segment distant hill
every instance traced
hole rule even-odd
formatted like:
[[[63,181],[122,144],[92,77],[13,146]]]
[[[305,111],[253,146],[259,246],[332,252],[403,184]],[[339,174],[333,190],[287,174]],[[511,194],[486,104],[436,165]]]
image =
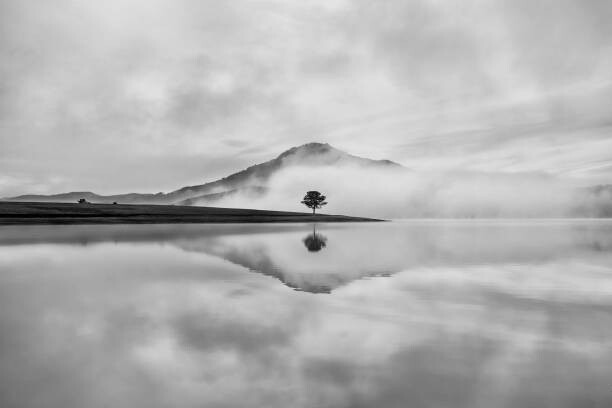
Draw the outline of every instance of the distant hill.
[[[263,203],[270,205],[262,199],[279,196],[286,192],[275,190],[274,177],[282,174],[291,174],[290,169],[302,166],[312,170],[320,176],[328,174],[327,169],[322,172],[316,172],[316,168],[325,168],[330,165],[335,169],[351,169],[341,173],[347,179],[341,182],[360,184],[359,176],[370,172],[352,172],[355,168],[376,170],[385,169],[409,170],[390,160],[374,160],[349,154],[325,143],[308,143],[285,151],[269,161],[254,165],[223,178],[196,185],[186,186],[167,193],[147,194],[134,193],[111,195],[101,195],[88,191],[81,191],[50,195],[25,195],[4,199],[6,201],[76,203],[81,197],[91,203],[108,204],[115,202],[122,204],[148,204],[198,206],[244,207]],[[564,204],[562,216],[571,217],[612,217],[612,185],[600,185],[565,191],[568,203]],[[361,215],[381,216],[383,213],[386,217],[421,215],[429,210],[429,195],[419,196],[423,192],[417,192],[415,196],[399,204],[403,206],[398,212],[385,213],[378,209],[374,212],[362,212]],[[397,176],[396,172],[373,172],[377,181],[401,197],[401,187],[393,177]],[[474,214],[482,214],[479,203],[475,202]],[[459,195],[468,196],[468,192],[457,191]],[[448,204],[451,208],[455,203],[450,199]],[[334,200],[335,205],[339,200]]]
[[[269,188],[262,186],[248,186],[246,187],[223,191],[223,192],[200,195],[177,202],[176,205],[197,205],[203,203],[212,204],[221,200],[239,195],[246,198],[255,199],[259,198],[265,195]]]
[[[64,202],[71,203],[76,202],[82,198],[92,203],[105,203],[109,204],[114,202],[131,203],[131,204],[138,203],[146,204],[147,203],[162,203],[163,193],[151,194],[143,194],[133,193],[113,195],[104,196],[91,192],[70,192],[50,195],[24,195],[3,199],[7,201],[34,202]]]
[[[147,194],[133,193],[103,196],[92,192],[73,192],[50,195],[23,195],[4,199],[8,201],[50,202],[77,202],[81,197],[92,203],[109,203],[116,202],[124,204],[171,204],[184,205],[209,204],[239,193],[243,193],[248,197],[256,198],[265,194],[267,181],[280,170],[293,166],[329,166],[358,165],[362,167],[393,167],[402,168],[400,164],[387,160],[376,160],[355,156],[335,148],[326,143],[309,143],[285,151],[275,158],[266,162],[255,165],[221,179],[203,184],[183,187],[168,193]]]
[[[579,189],[577,202],[576,206],[573,210],[574,213],[582,216],[604,218],[608,218],[612,217],[612,185],[600,185]]]

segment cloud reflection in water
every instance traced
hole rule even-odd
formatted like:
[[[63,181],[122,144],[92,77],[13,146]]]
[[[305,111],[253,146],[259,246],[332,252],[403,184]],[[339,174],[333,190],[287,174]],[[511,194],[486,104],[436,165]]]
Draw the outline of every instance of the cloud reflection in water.
[[[309,226],[206,227],[202,226],[83,227],[67,228],[3,229],[0,238],[0,398],[3,406],[90,407],[102,406],[345,407],[454,407],[609,406],[612,402],[609,380],[612,376],[612,223],[429,223],[424,222],[375,225],[320,226],[332,244],[312,257],[301,242]],[[298,288],[326,286],[332,294],[319,296],[290,290],[275,279]]]

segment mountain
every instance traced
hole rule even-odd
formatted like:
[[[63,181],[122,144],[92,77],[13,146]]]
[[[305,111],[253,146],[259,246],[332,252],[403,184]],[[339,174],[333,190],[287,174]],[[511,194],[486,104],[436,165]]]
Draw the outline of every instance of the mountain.
[[[90,192],[73,192],[51,195],[24,195],[4,199],[12,201],[55,202],[77,202],[81,197],[92,203],[109,203],[116,202],[126,204],[167,204],[188,205],[213,203],[227,197],[240,193],[252,198],[261,197],[267,190],[266,185],[270,178],[280,170],[293,166],[333,166],[356,165],[363,167],[393,167],[402,168],[400,164],[387,160],[374,160],[352,155],[333,147],[326,143],[309,143],[301,146],[291,148],[273,159],[253,166],[218,180],[199,185],[187,186],[168,193],[146,194],[133,193],[105,196]]]
[[[608,218],[612,217],[612,185],[608,184],[609,185],[600,185],[582,188],[578,192],[579,200],[577,200],[577,204],[573,210],[574,213],[583,216],[599,218]]]
[[[145,194],[133,193],[113,195],[104,196],[91,192],[70,192],[68,193],[64,193],[49,195],[24,195],[3,199],[6,201],[41,202],[75,202],[82,198],[92,203],[108,203],[117,202],[133,204],[162,203],[161,199],[164,195],[163,193],[151,194]]]
[[[200,195],[177,202],[176,204],[185,206],[194,205],[201,203],[214,204],[214,203],[222,200],[240,195],[242,197],[250,199],[256,199],[265,195],[269,188],[262,186],[246,186],[248,187],[239,188],[221,192]]]

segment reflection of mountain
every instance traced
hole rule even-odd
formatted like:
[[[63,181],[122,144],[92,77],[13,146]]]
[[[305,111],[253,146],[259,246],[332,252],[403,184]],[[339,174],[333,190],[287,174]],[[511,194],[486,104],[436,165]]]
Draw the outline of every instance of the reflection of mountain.
[[[312,226],[291,224],[283,225],[153,225],[127,226],[117,225],[95,226],[71,226],[3,227],[0,232],[0,245],[15,245],[45,243],[76,245],[111,242],[121,244],[145,243],[170,245],[192,253],[200,253],[223,259],[252,271],[273,277],[294,289],[316,293],[329,293],[356,280],[377,276],[388,276],[405,270],[422,277],[436,270],[451,270],[472,265],[499,268],[512,268],[518,265],[539,265],[561,260],[588,259],[590,264],[608,267],[612,250],[612,222],[604,220],[592,221],[552,221],[434,221],[396,222],[377,224],[321,225],[317,235],[323,233],[331,244],[315,254],[305,250],[303,240],[306,232],[312,233]]]
[[[300,238],[304,227],[297,227],[284,233],[270,234],[263,233],[255,234],[217,236],[198,240],[179,241],[175,244],[185,251],[204,253],[221,258],[255,272],[278,279],[287,286],[296,290],[314,293],[330,293],[335,289],[357,279],[380,276],[390,276],[389,270],[379,258],[377,262],[357,265],[345,258],[350,251],[352,240],[346,240],[345,246],[334,246],[339,252],[325,254],[325,250],[312,257],[312,251],[318,251],[326,245],[327,237],[315,230],[314,225],[312,232],[304,238]],[[304,251],[302,244],[307,246],[308,251]],[[397,267],[393,272],[401,270]]]
[[[271,259],[270,254],[263,250],[259,249],[255,249],[251,251],[245,251],[238,248],[233,248],[227,247],[222,250],[218,248],[215,254],[230,262],[244,267],[252,271],[276,278],[282,282],[287,286],[297,290],[314,293],[331,293],[332,289],[345,283],[337,279],[318,279],[313,275],[308,278],[292,279],[291,274],[284,270]]]
[[[296,290],[314,293],[331,293],[334,289],[347,284],[355,280],[370,277],[389,276],[401,269],[395,270],[391,273],[383,269],[374,268],[366,270],[360,270],[332,263],[326,269],[316,265],[309,265],[307,259],[295,257],[294,262],[298,264],[310,266],[310,269],[298,270],[283,266],[278,262],[274,260],[276,253],[268,250],[266,246],[254,244],[244,247],[239,245],[221,244],[218,241],[209,246],[195,248],[191,246],[187,247],[181,246],[183,250],[202,252],[219,257],[258,273],[276,278],[287,286]],[[303,252],[307,256],[308,252]]]
[[[405,224],[393,223],[377,226],[325,226],[325,235],[334,245],[314,254],[304,250],[303,227],[296,227],[272,234],[262,233],[262,229],[253,234],[215,236],[204,240],[177,242],[178,246],[185,250],[204,253],[219,257],[258,273],[274,277],[293,289],[317,293],[328,293],[355,280],[373,277],[389,276],[399,272],[417,268],[425,274],[429,268],[447,267],[451,268],[469,265],[510,265],[544,263],[562,257],[571,257],[576,250],[588,252],[594,261],[605,254],[600,248],[612,248],[612,240],[607,232],[612,232],[612,224],[605,224],[593,230],[580,224],[534,224],[457,223],[447,222]]]

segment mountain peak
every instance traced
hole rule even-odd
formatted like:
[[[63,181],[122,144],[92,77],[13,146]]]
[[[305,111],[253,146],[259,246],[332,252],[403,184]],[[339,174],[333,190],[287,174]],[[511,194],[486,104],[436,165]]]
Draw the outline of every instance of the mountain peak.
[[[312,142],[297,146],[289,149],[279,155],[278,158],[282,159],[294,155],[306,156],[309,155],[318,155],[328,153],[333,151],[343,153],[339,150],[326,143]]]
[[[311,142],[289,149],[278,156],[275,160],[287,165],[294,164],[324,165],[349,164],[365,166],[379,165],[401,167],[403,166],[389,160],[374,160],[352,155],[334,147],[327,143]]]
[[[334,147],[327,143],[311,142],[287,150],[274,159],[252,166],[223,178],[203,184],[187,186],[165,194],[161,193],[153,194],[138,194],[134,193],[106,196],[102,196],[89,192],[75,192],[49,196],[32,195],[15,197],[10,200],[37,201],[73,202],[83,197],[91,202],[102,203],[118,202],[125,203],[170,204],[182,203],[199,204],[221,197],[226,197],[239,192],[256,196],[266,191],[268,181],[277,172],[292,166],[337,166],[366,167],[403,168],[399,164],[386,160],[374,160],[352,155]]]

